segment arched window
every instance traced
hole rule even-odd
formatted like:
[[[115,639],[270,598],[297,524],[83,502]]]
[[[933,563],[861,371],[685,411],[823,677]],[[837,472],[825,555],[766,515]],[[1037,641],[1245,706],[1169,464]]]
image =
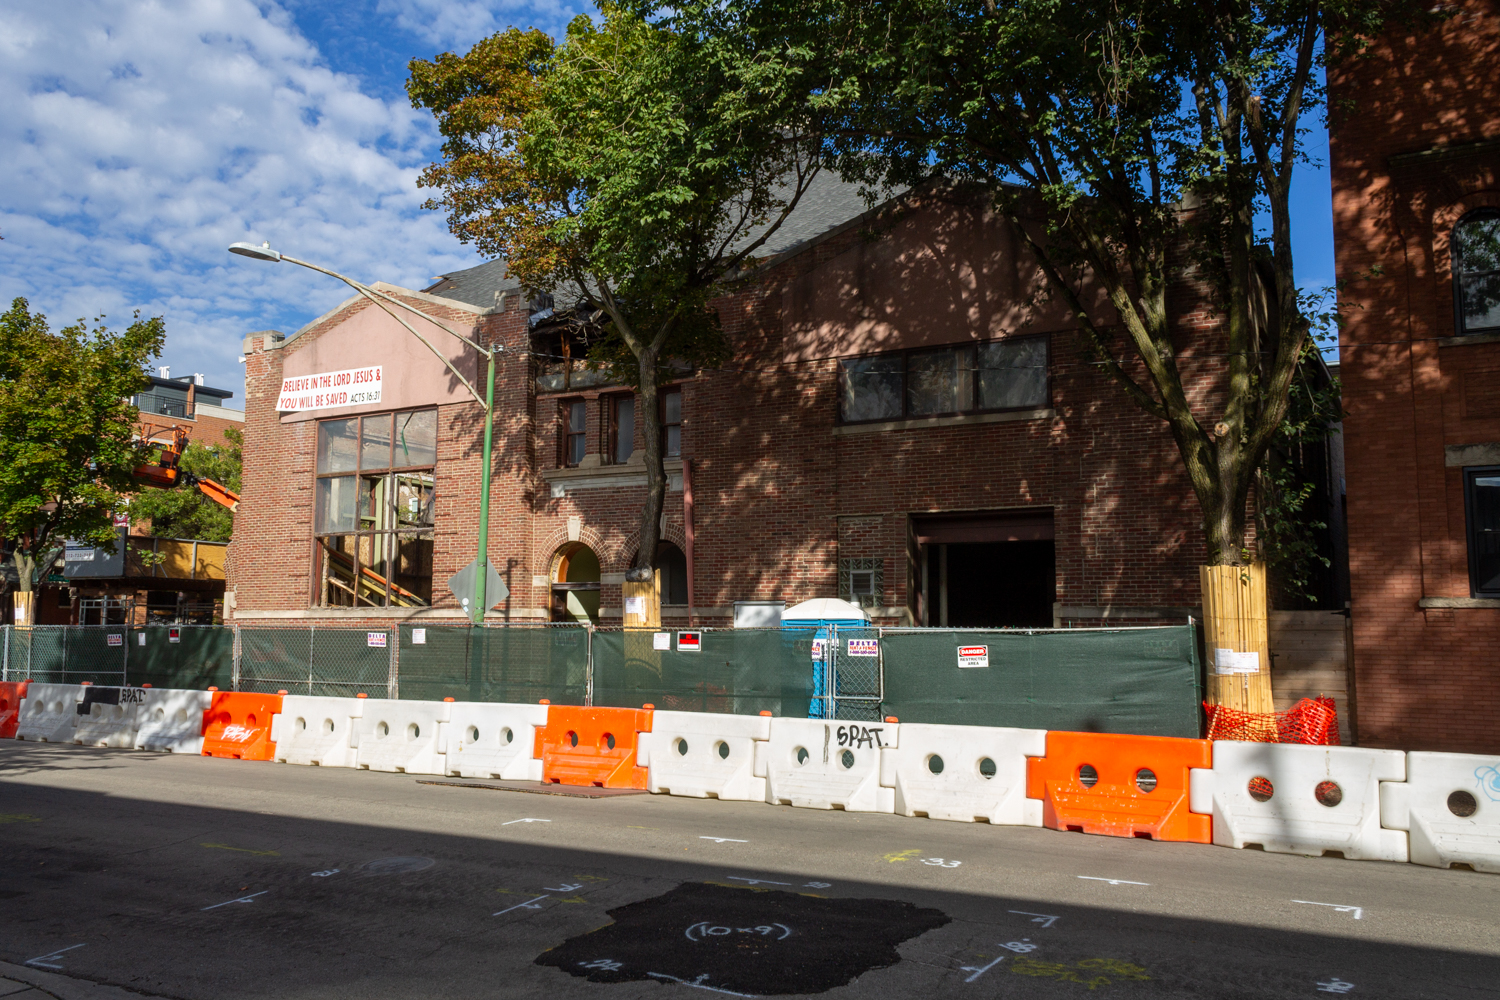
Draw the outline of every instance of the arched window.
[[[1455,279],[1455,295],[1458,317],[1458,334],[1473,334],[1500,331],[1500,209],[1483,209],[1467,215],[1455,225],[1453,240],[1453,260]]]

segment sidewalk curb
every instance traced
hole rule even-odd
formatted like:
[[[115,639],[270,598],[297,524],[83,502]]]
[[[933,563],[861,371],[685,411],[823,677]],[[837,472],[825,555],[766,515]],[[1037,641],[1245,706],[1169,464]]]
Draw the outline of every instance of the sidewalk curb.
[[[167,1000],[156,995],[93,982],[28,967],[0,961],[0,980],[9,980],[29,985],[58,1000]],[[24,995],[26,1000],[30,1000],[30,991]]]

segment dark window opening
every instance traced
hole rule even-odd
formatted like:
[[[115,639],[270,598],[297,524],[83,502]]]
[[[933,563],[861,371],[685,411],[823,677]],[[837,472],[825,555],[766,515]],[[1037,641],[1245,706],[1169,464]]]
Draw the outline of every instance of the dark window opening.
[[[1454,227],[1452,245],[1455,292],[1459,335],[1500,331],[1500,210],[1486,209],[1467,215]]]
[[[682,395],[680,389],[666,389],[660,393],[662,446],[663,457],[672,458],[681,457]]]
[[[559,438],[562,447],[561,464],[568,467],[577,467],[581,462],[586,452],[587,424],[587,410],[585,400],[572,400],[561,403],[561,424]]]
[[[1050,397],[1048,374],[1048,337],[1041,335],[843,360],[840,373],[840,421],[848,423],[1047,407]]]
[[[659,542],[656,552],[655,566],[660,580],[660,604],[686,606],[689,602],[687,583],[687,570],[686,557],[680,548],[671,542]]]
[[[607,401],[607,436],[605,452],[608,461],[614,464],[626,464],[634,450],[635,424],[635,396],[610,396]]]
[[[1464,469],[1466,518],[1468,530],[1468,543],[1472,597],[1500,597],[1500,466],[1493,467]]]

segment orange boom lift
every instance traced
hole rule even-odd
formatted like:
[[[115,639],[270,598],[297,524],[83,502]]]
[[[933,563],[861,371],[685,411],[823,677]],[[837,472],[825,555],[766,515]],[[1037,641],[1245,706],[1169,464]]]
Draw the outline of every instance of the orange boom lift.
[[[180,460],[189,438],[189,431],[178,426],[160,426],[142,423],[141,434],[146,443],[160,446],[162,450],[157,464],[138,467],[133,471],[133,477],[144,484],[166,489],[173,488],[180,483],[195,487],[207,497],[233,511],[237,510],[240,495],[215,481],[197,476],[179,467]]]

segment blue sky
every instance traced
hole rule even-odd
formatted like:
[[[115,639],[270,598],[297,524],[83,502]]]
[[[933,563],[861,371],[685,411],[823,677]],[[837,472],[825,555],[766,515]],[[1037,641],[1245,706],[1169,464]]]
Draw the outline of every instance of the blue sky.
[[[441,214],[422,210],[416,175],[437,155],[438,137],[430,117],[411,108],[403,92],[407,60],[457,50],[511,24],[559,33],[569,18],[593,6],[566,0],[111,0],[0,0],[0,271],[0,305],[23,295],[55,325],[104,313],[113,327],[125,324],[134,310],[167,318],[168,340],[162,360],[176,375],[202,371],[210,384],[234,390],[230,406],[243,406],[243,373],[237,360],[242,336],[268,327],[291,332],[345,298],[345,286],[305,269],[247,261],[224,252],[230,241],[269,240],[273,246],[359,278],[422,287],[436,274],[478,264],[481,258],[448,234]],[[1294,189],[1299,283],[1319,287],[1333,283],[1331,212],[1326,172],[1315,170],[1301,174]],[[1326,157],[1326,138],[1319,132],[1308,141],[1316,156]]]

